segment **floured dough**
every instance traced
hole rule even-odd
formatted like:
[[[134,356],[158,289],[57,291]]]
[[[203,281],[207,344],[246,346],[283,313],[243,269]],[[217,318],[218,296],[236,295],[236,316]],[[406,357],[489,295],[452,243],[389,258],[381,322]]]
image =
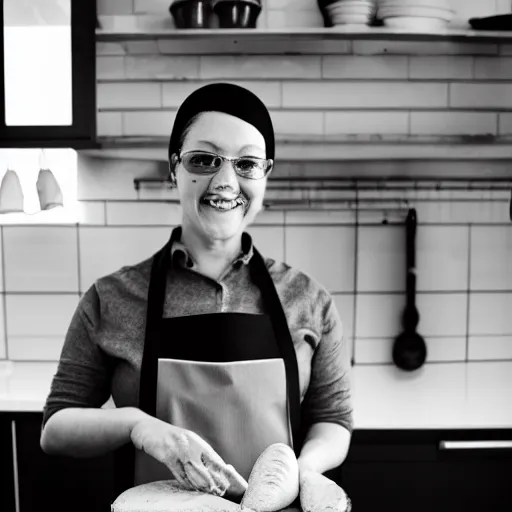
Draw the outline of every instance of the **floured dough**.
[[[172,480],[165,480],[139,485],[125,491],[115,500],[111,507],[111,512],[240,512],[240,506],[223,498],[199,491],[181,489],[178,483]],[[245,511],[250,512],[250,508]]]

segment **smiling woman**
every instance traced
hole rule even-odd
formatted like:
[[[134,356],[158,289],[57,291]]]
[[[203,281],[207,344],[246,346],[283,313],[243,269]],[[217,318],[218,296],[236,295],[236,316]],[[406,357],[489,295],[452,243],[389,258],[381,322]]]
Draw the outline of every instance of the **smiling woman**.
[[[248,487],[247,479],[259,457],[271,445],[281,444],[290,447],[297,458],[300,471],[323,473],[339,466],[347,454],[352,426],[348,344],[343,341],[341,322],[333,300],[324,287],[303,273],[260,254],[246,230],[261,209],[267,182],[274,160],[274,133],[269,112],[260,99],[246,89],[230,84],[211,84],[194,91],[178,110],[169,143],[169,172],[179,192],[183,219],[163,248],[147,260],[98,279],[81,300],[68,331],[58,369],[46,404],[41,444],[47,453],[92,456],[124,446],[118,491],[160,480],[176,480],[181,488],[199,490],[239,501]],[[112,394],[117,409],[99,409]]]

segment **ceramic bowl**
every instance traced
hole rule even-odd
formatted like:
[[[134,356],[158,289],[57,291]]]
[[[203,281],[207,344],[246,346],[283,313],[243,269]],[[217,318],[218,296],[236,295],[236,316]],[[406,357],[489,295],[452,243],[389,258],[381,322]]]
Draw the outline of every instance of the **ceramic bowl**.
[[[400,0],[380,0],[376,3],[378,3],[379,7],[389,6],[396,7],[400,7],[405,8],[414,6],[433,7],[445,9],[452,9],[451,2],[448,0],[406,0],[408,1]]]
[[[212,17],[212,5],[211,0],[176,0],[170,5],[169,10],[173,18],[177,28],[188,29],[202,29],[211,27]]]
[[[340,2],[340,0],[317,0],[317,4],[319,8],[321,11],[325,9],[328,6],[332,4],[335,4]]]
[[[341,25],[368,25],[370,21],[370,16],[352,14],[354,15],[345,15],[334,17],[332,18],[332,22],[334,26]]]
[[[446,28],[448,24],[447,21],[439,18],[419,17],[399,16],[394,17],[389,17],[383,18],[384,25],[388,27],[406,30],[431,31],[441,30]]]
[[[256,28],[257,19],[262,9],[260,2],[252,0],[218,0],[214,2],[213,8],[213,12],[217,15],[219,23],[219,28]]]
[[[453,10],[430,7],[425,7],[421,6],[415,7],[411,6],[406,8],[390,7],[383,7],[379,9],[379,13],[382,18],[402,16],[409,17],[415,17],[438,18],[448,22],[452,20],[455,14]]]

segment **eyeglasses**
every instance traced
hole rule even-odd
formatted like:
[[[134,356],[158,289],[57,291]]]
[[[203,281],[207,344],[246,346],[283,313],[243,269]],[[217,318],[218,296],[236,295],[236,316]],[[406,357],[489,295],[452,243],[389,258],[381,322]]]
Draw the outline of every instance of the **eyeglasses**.
[[[212,175],[218,172],[224,163],[228,161],[233,164],[236,174],[244,178],[257,180],[263,178],[271,171],[273,164],[273,160],[247,156],[235,158],[228,157],[204,151],[188,151],[178,156],[178,162],[182,163],[187,171],[193,174],[202,175]]]

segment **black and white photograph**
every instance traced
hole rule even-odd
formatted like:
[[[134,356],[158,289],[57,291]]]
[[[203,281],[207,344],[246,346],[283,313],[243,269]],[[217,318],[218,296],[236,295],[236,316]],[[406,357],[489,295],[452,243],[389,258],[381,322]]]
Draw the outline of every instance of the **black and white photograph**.
[[[0,512],[512,512],[512,0],[0,0]]]

